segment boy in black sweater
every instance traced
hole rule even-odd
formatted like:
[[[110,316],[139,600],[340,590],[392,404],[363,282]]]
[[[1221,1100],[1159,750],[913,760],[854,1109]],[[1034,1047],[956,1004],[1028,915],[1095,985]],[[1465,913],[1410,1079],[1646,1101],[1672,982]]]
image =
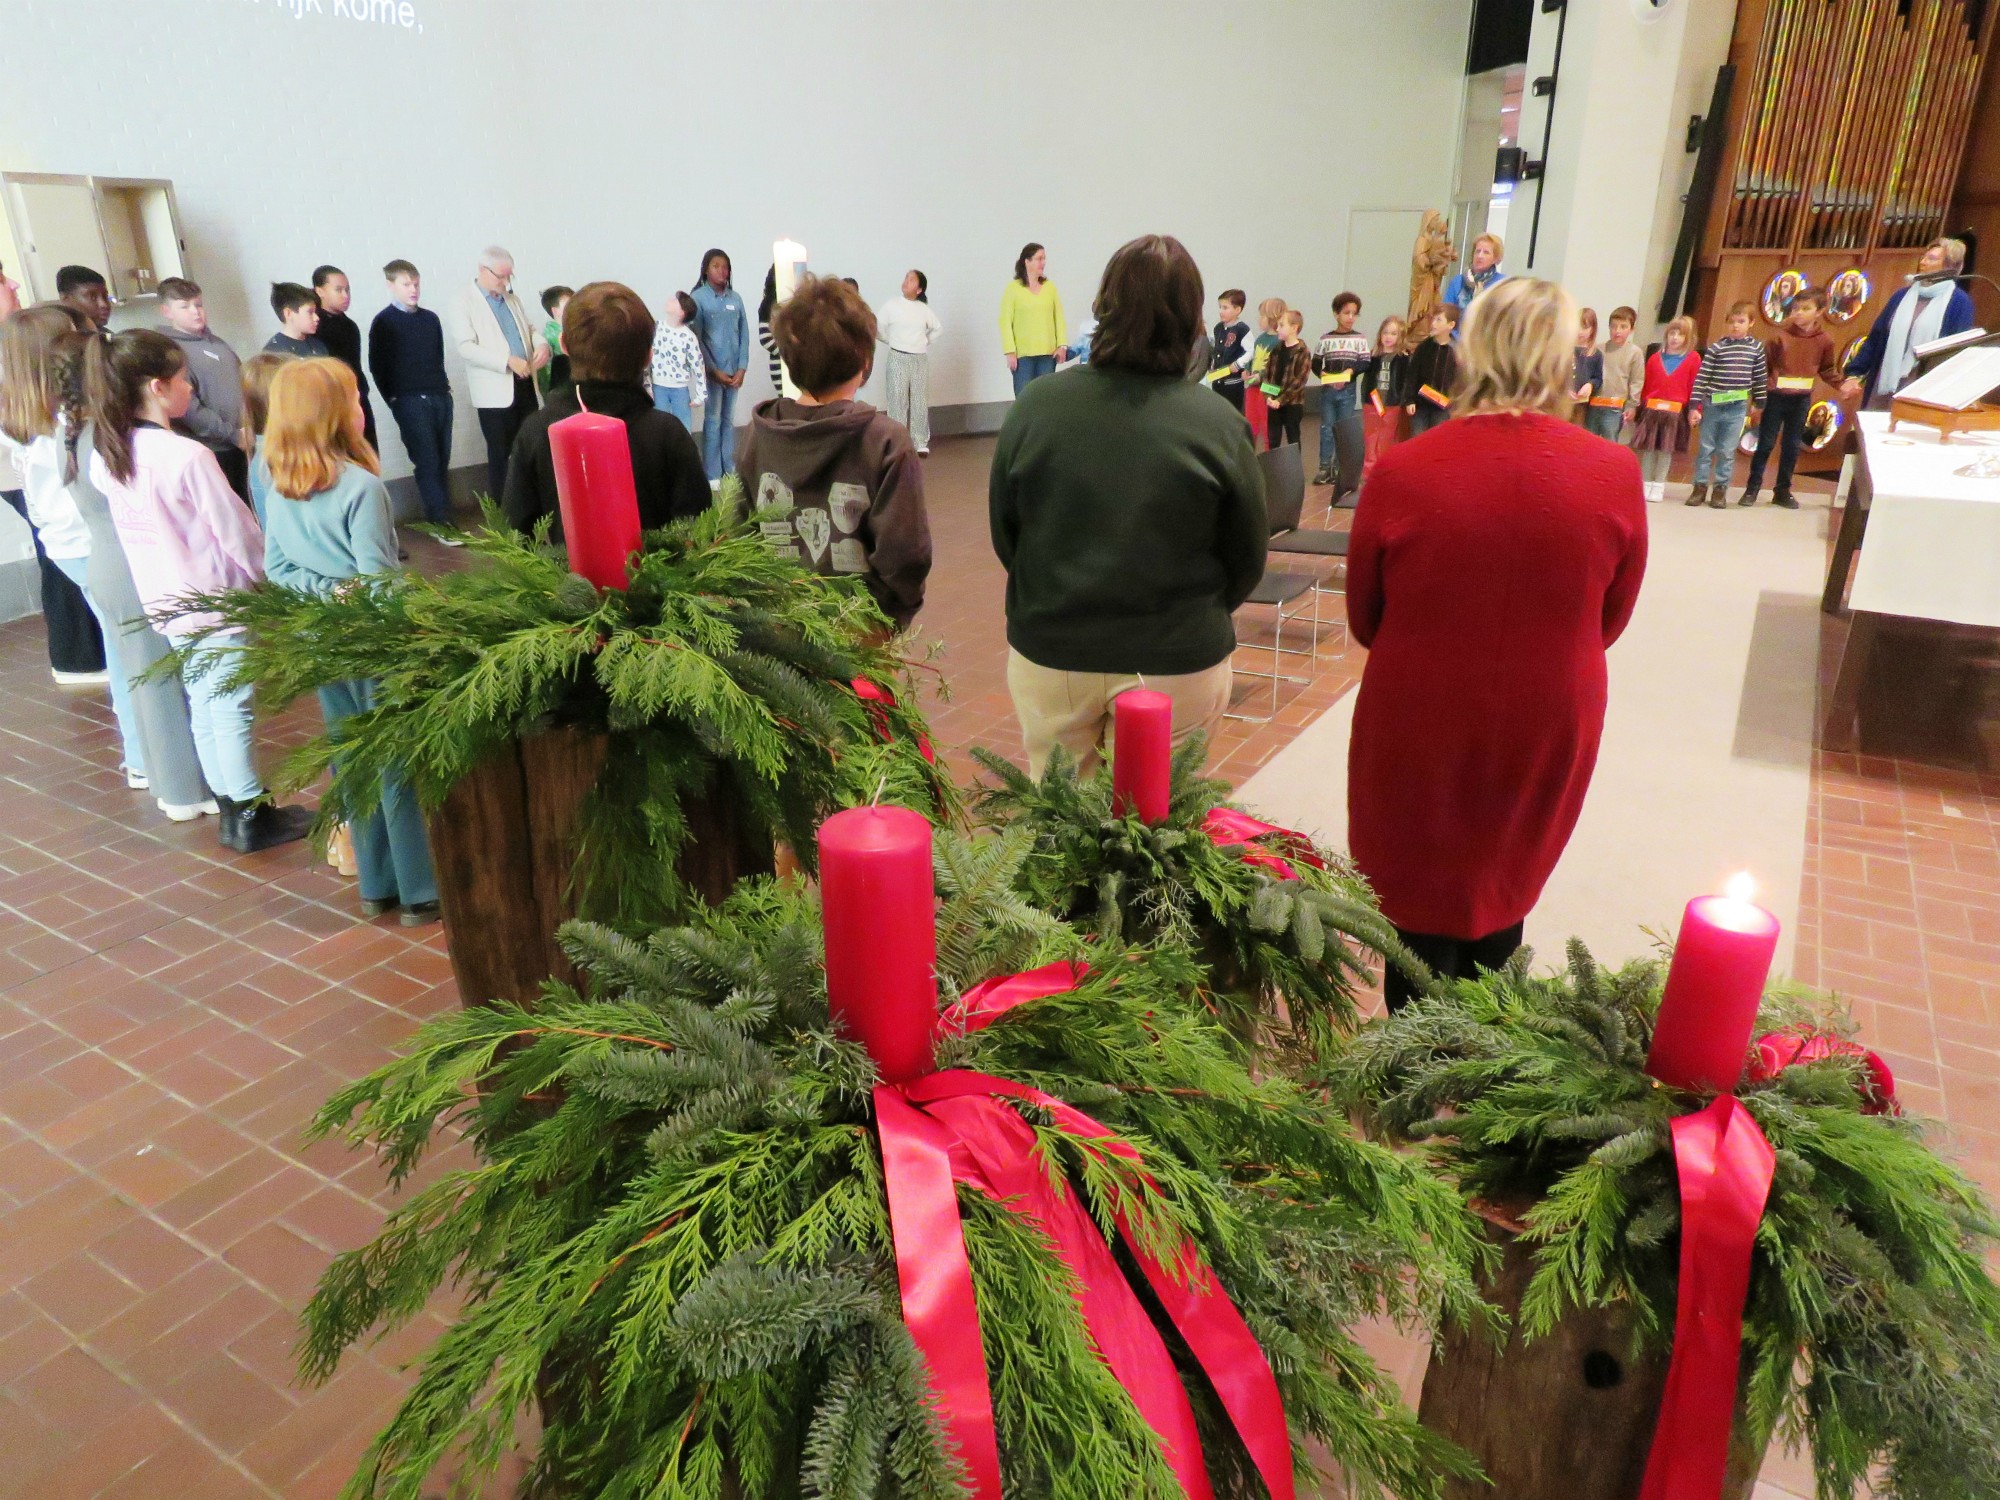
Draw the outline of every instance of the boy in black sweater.
[[[369,334],[369,369],[378,391],[388,404],[412,464],[425,520],[435,525],[448,525],[451,510],[446,478],[452,446],[453,402],[444,360],[444,337],[440,319],[432,312],[419,306],[420,274],[410,261],[397,259],[383,267],[392,300],[371,322]]]
[[[1453,338],[1460,311],[1454,304],[1442,304],[1432,313],[1428,339],[1418,345],[1411,357],[1409,376],[1411,399],[1405,410],[1410,414],[1411,436],[1417,436],[1444,422],[1450,416],[1449,405],[1456,378],[1456,352]]]
[[[568,297],[560,331],[574,379],[553,391],[542,408],[524,420],[510,453],[502,505],[510,524],[528,534],[543,517],[551,517],[550,541],[564,540],[549,430],[555,423],[585,411],[615,418],[625,424],[641,525],[648,530],[701,513],[712,501],[700,451],[677,416],[655,407],[643,383],[656,327],[652,315],[636,292],[616,282],[597,282]]]
[[[299,284],[281,282],[273,284],[270,303],[281,324],[281,332],[272,336],[264,346],[265,352],[288,355],[300,358],[330,357],[330,349],[318,338],[319,304],[311,289]]]
[[[379,450],[375,416],[370,399],[370,386],[363,369],[361,329],[347,313],[353,299],[349,279],[343,271],[333,265],[321,265],[313,271],[312,288],[319,307],[318,337],[332,355],[350,368],[357,380],[364,419],[364,436],[371,449]]]

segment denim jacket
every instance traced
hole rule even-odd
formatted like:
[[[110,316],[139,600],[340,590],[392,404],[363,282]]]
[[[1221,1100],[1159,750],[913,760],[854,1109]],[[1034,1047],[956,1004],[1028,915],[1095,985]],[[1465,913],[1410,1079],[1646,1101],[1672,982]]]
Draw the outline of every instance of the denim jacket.
[[[733,374],[746,368],[749,348],[749,326],[742,297],[732,286],[718,292],[705,280],[692,294],[697,310],[694,326],[709,365],[723,374]]]

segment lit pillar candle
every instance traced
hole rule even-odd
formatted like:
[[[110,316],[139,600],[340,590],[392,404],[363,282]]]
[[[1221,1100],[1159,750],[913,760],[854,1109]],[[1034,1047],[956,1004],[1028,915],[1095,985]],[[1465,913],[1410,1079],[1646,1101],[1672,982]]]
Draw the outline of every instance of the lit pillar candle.
[[[808,270],[808,252],[803,245],[787,237],[774,242],[773,255],[775,297],[778,305],[789,299]],[[795,398],[801,393],[792,378],[789,368],[780,360],[780,386],[782,395]]]
[[[1150,825],[1164,822],[1169,812],[1172,741],[1172,701],[1166,694],[1146,689],[1134,689],[1121,693],[1114,701],[1113,768],[1113,811],[1120,816],[1131,810]]]
[[[841,811],[823,822],[818,837],[827,983],[831,1013],[869,1050],[885,1082],[902,1082],[931,1071],[936,1010],[934,885],[930,822],[915,811],[897,806],[878,805]]]
[[[549,430],[551,457],[555,473],[562,530],[571,569],[600,588],[624,589],[628,583],[627,560],[640,547],[642,534],[626,424],[606,415],[585,412],[552,424]]]
[[[1649,1053],[1647,1071],[1662,1082],[1677,1088],[1723,1093],[1735,1090],[1740,1078],[1781,927],[1775,916],[1749,899],[1753,886],[1747,874],[1731,879],[1726,895],[1697,897],[1688,904],[1676,942]]]

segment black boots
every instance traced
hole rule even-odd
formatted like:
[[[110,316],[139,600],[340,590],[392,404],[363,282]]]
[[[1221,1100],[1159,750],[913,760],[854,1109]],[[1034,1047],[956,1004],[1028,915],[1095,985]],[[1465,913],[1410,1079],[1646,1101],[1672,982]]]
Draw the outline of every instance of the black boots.
[[[1689,497],[1684,504],[1688,507],[1698,507],[1708,504],[1708,485],[1701,483],[1696,483],[1692,485]]]
[[[1754,506],[1758,492],[1757,485],[1751,485],[1745,489],[1738,502],[1739,506],[1746,507]]]
[[[1789,509],[1796,509],[1800,507],[1797,501],[1788,490],[1782,489],[1774,492],[1771,502],[1774,507]]]
[[[219,843],[235,852],[252,853],[304,838],[314,818],[311,810],[300,807],[280,807],[267,794],[252,801],[240,803],[218,795],[216,800],[220,808]]]

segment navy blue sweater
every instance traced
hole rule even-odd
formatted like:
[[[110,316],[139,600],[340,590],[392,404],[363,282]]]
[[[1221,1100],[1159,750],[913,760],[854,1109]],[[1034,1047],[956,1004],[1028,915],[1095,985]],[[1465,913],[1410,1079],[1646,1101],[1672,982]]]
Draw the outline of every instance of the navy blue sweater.
[[[450,388],[444,361],[444,338],[441,322],[435,313],[420,307],[411,312],[393,304],[378,311],[369,328],[369,369],[377,391],[390,402],[409,394],[449,395]]]

